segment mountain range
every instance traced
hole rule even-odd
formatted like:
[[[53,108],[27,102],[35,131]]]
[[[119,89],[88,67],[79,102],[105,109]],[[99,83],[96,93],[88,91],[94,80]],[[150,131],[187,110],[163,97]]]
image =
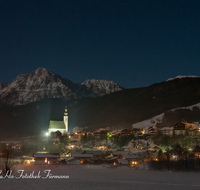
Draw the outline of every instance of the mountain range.
[[[103,127],[110,127],[111,129],[122,128],[131,128],[132,124],[146,120],[163,113],[163,123],[168,126],[177,120],[183,119],[196,122],[200,121],[200,110],[195,108],[172,111],[176,108],[185,107],[200,103],[200,78],[183,76],[168,80],[160,83],[156,83],[147,87],[127,89],[121,87],[113,81],[101,80],[88,80],[83,83],[75,83],[56,74],[46,69],[40,68],[30,74],[20,75],[10,84],[0,84],[0,139],[17,136],[25,136],[38,134],[42,130],[47,130],[50,119],[55,120],[63,120],[64,108],[67,104],[69,116],[69,130],[72,131],[73,127],[77,126],[89,130],[94,130]]]
[[[0,83],[0,102],[10,105],[14,106],[19,105],[24,105],[33,102],[39,101],[45,98],[62,98],[66,100],[76,99],[86,97],[100,97],[107,94],[124,89],[124,88],[119,86],[118,84],[113,81],[103,80],[97,80],[95,79],[87,80],[82,83],[75,83],[70,80],[52,72],[44,68],[39,68],[31,73],[27,74],[21,74],[16,77],[12,83]]]

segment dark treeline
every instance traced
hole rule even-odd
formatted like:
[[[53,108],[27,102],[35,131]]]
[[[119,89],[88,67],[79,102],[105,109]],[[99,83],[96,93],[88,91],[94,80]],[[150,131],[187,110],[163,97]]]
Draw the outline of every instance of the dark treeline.
[[[196,145],[194,149],[191,151],[190,151],[187,149],[182,147],[178,144],[174,146],[175,147],[171,150],[167,150],[167,152],[166,153],[162,153],[162,151],[160,151],[158,152],[158,156],[156,160],[155,159],[151,159],[151,160],[149,163],[149,165],[151,169],[160,170],[179,171],[200,171],[200,146]]]
[[[187,160],[182,160],[174,161],[170,160],[169,163],[167,160],[157,161],[153,161],[153,160],[149,162],[150,169],[156,170],[167,171],[165,170],[174,171],[200,171],[199,164],[199,163],[198,159],[188,159],[190,160],[185,161]],[[186,163],[187,161],[187,165]]]

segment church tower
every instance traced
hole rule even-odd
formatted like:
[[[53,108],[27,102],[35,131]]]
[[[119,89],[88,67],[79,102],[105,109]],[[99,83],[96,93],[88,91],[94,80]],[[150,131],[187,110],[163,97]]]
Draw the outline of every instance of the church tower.
[[[68,132],[68,119],[67,106],[65,106],[65,110],[64,114],[63,119],[65,125],[66,131],[67,134]]]

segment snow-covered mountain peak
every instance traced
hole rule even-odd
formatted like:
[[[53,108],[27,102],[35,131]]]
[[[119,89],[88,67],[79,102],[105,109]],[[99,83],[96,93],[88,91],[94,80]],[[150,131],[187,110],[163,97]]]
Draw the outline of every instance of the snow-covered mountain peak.
[[[113,81],[103,80],[91,79],[89,79],[85,81],[82,84],[82,85],[88,87],[86,88],[92,91],[98,96],[102,96],[106,94],[110,94],[110,93],[124,89],[124,88],[119,86],[118,84]]]
[[[46,97],[49,98],[61,98],[68,99],[75,98],[73,99],[84,97],[97,97],[101,96],[123,89],[123,88],[113,81],[101,80],[91,79],[93,80],[86,80],[83,84],[78,83],[74,83],[68,79],[64,78],[57,74],[56,74],[49,70],[44,68],[38,68],[37,70],[27,74],[21,74],[16,77],[11,84],[0,84],[0,101],[13,105],[19,105],[26,104],[30,102],[38,101]]]
[[[199,76],[191,75],[178,75],[180,76],[176,76],[175,78],[170,78],[167,80],[166,81],[166,82],[169,81],[176,79],[189,78],[200,78]]]
[[[45,68],[38,68],[37,70],[32,72],[31,74],[33,75],[42,76],[50,76],[48,75],[53,76],[56,75],[51,71]]]

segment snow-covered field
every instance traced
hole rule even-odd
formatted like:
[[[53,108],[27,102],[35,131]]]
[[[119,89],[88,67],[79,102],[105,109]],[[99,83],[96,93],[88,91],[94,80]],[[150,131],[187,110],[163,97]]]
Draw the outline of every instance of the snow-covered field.
[[[82,169],[78,167],[72,168],[64,166],[45,166],[22,166],[17,169],[25,169],[25,172],[29,173],[33,171],[37,172],[41,171],[42,174],[45,169],[49,169],[53,175],[69,175],[69,179],[0,179],[0,189],[7,190],[38,190],[42,189],[55,190],[70,189],[79,190],[93,189],[95,190],[110,189],[114,190],[118,189],[122,189],[129,190],[129,189],[146,190],[184,190],[188,189],[195,190],[200,189],[200,173],[193,173],[187,172],[183,173],[173,172],[162,172],[145,170],[123,169]]]

